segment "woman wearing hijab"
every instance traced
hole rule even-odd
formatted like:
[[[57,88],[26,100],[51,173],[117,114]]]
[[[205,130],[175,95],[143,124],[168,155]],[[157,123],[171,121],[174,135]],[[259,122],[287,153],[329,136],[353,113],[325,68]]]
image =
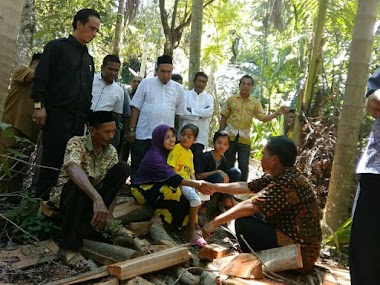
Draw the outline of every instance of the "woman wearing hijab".
[[[179,186],[189,186],[194,188],[206,195],[213,194],[209,187],[210,183],[200,180],[196,180],[184,179],[174,171],[174,169],[167,164],[167,158],[170,151],[175,146],[176,138],[174,129],[167,125],[163,124],[156,127],[152,133],[152,145],[150,149],[146,154],[139,167],[132,186],[132,194],[139,204],[145,204],[151,207],[155,210],[154,217],[162,217],[164,221],[179,228],[185,226],[188,222],[188,216],[190,205],[188,201],[182,194]]]

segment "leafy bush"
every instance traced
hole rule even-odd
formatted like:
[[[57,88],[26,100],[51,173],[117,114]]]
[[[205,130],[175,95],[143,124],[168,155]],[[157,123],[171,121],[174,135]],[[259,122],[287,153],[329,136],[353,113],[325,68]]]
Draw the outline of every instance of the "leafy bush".
[[[51,239],[57,236],[60,230],[60,227],[56,226],[53,220],[43,215],[40,208],[40,199],[33,198],[25,194],[23,194],[21,202],[18,207],[11,210],[6,213],[7,217],[24,230],[33,236],[41,240]],[[11,230],[12,238],[17,241],[25,242],[27,243],[33,241],[32,238],[24,233],[18,228],[10,224]]]

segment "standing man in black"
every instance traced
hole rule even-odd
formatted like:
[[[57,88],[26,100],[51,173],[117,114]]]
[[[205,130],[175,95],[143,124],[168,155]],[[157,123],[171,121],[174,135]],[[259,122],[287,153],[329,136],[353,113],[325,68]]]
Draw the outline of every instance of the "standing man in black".
[[[97,11],[90,9],[81,9],[74,17],[72,25],[74,30],[72,34],[67,38],[56,39],[48,43],[45,48],[35,73],[32,95],[34,102],[33,122],[43,128],[42,142],[43,146],[42,165],[60,169],[62,164],[66,145],[69,139],[76,135],[82,136],[84,132],[84,126],[90,111],[92,86],[94,74],[94,65],[93,58],[89,55],[86,45],[95,38],[100,27],[100,17]],[[35,185],[37,197],[47,198],[51,187],[56,184],[59,172],[46,168],[42,168]]]

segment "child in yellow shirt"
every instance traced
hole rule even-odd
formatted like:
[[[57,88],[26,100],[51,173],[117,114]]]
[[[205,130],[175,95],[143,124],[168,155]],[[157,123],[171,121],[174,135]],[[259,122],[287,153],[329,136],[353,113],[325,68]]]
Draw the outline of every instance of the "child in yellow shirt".
[[[167,162],[176,172],[178,174],[184,178],[195,179],[194,171],[193,156],[192,152],[190,148],[195,142],[199,131],[198,127],[192,124],[187,124],[182,128],[181,133],[180,142],[175,145],[174,149],[170,151]],[[201,204],[201,200],[194,188],[187,186],[181,186],[181,191],[185,198],[190,202],[189,223],[190,240],[191,244],[203,247],[208,244],[203,238],[196,230],[197,216],[199,208]]]

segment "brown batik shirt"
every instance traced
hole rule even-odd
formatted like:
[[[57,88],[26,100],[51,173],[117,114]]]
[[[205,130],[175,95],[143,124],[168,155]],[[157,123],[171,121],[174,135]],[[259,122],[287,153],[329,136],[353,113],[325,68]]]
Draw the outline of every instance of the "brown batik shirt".
[[[321,232],[319,210],[317,200],[311,185],[307,180],[305,176],[294,167],[288,167],[283,173],[278,176],[272,176],[266,175],[249,183],[248,186],[251,191],[258,194],[251,198],[252,202],[258,207],[259,211],[264,217],[266,222],[275,226],[277,230],[277,242],[279,246],[283,246],[296,243],[301,245],[301,249],[305,271],[311,268],[319,256],[321,240]]]

